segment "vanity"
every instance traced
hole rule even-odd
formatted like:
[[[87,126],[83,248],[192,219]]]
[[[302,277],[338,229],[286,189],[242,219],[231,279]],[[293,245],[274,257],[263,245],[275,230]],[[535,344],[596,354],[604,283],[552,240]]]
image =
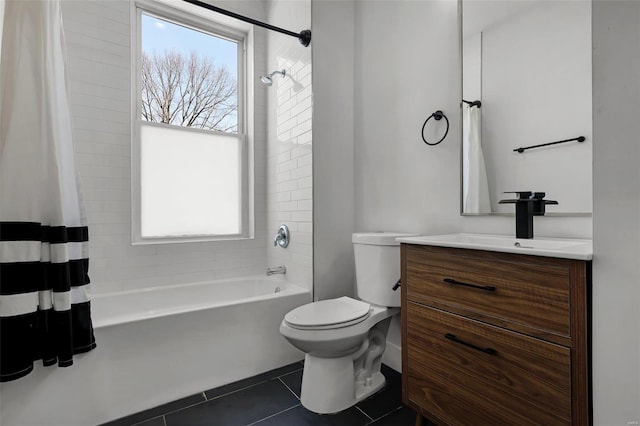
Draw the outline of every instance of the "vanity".
[[[590,310],[592,246],[589,240],[561,240],[545,239],[517,240],[511,237],[470,234],[455,234],[442,236],[400,238],[401,243],[403,402],[437,425],[463,426],[498,425],[591,425],[590,338]]]

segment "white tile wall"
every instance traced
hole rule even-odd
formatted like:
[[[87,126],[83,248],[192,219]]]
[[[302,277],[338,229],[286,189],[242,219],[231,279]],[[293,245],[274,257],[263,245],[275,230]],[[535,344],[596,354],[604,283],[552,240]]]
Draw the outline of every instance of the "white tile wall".
[[[312,208],[312,134],[311,47],[304,47],[294,38],[271,32],[268,36],[267,62],[269,72],[285,69],[287,76],[283,79],[275,75],[273,86],[263,89],[267,94],[268,101],[267,186],[267,220],[268,230],[267,261],[269,266],[286,265],[288,279],[312,290],[313,275]],[[311,27],[311,1],[272,0],[268,2],[267,11],[269,23],[297,32]],[[273,247],[272,239],[281,223],[286,223],[291,232],[291,243],[286,249]]]
[[[98,293],[263,273],[266,267],[266,170],[265,165],[266,145],[266,94],[258,81],[253,82],[256,86],[255,113],[256,117],[255,160],[255,240],[219,242],[184,243],[158,245],[132,246],[130,234],[131,224],[131,73],[130,0],[71,1],[63,0],[63,16],[67,41],[69,85],[75,132],[75,141],[79,171],[83,184],[90,230],[90,272],[94,293]],[[265,19],[265,5],[261,2],[224,2],[225,8],[260,19]],[[266,41],[265,31],[257,30],[255,38],[255,68],[258,75],[264,74]]]

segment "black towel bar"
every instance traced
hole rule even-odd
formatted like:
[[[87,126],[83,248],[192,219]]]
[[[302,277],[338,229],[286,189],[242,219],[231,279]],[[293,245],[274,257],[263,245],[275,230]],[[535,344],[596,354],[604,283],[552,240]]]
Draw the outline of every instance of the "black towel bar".
[[[513,149],[514,152],[522,153],[526,150],[540,147],[558,144],[568,142],[575,141],[579,142],[583,142],[587,139],[583,136],[578,137],[564,140],[553,142],[524,147]]]

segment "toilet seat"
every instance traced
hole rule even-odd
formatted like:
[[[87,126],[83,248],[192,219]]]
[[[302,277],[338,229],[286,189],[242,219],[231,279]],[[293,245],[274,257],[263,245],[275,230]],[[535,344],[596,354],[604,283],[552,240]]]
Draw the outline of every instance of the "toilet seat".
[[[339,298],[320,301],[307,304],[294,309],[285,315],[284,322],[288,325],[293,328],[305,330],[315,330],[332,329],[350,326],[361,322],[368,318],[371,311],[371,307],[369,303],[364,302],[347,297],[341,297]]]

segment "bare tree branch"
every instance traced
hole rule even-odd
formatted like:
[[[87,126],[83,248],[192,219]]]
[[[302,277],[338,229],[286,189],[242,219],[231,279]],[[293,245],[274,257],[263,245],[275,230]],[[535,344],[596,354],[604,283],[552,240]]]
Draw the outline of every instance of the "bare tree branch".
[[[141,112],[143,120],[182,126],[203,128],[227,132],[237,132],[237,82],[225,66],[218,66],[209,58],[199,55],[194,51],[187,57],[174,50],[169,50],[158,54],[142,54],[141,69]]]

